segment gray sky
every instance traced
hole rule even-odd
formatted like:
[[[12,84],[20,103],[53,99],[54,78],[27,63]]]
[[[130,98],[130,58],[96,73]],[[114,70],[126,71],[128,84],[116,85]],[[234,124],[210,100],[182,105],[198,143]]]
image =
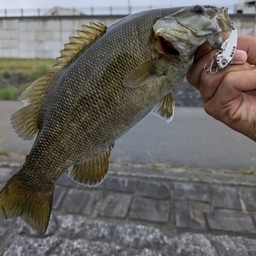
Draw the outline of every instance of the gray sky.
[[[128,2],[132,6],[136,7],[137,6],[141,7],[148,6],[157,7],[180,6],[192,5],[197,4],[210,5],[214,5],[219,7],[223,6],[228,7],[231,11],[234,4],[243,1],[243,0],[193,0],[171,0],[173,1],[167,0],[89,0],[91,1],[71,0],[67,1],[61,0],[1,0],[0,5],[0,9],[18,9],[22,8],[26,9],[43,8],[51,8],[55,6],[65,7],[72,8],[72,7],[79,8],[79,7],[83,8],[87,8],[92,6],[97,7],[102,7],[117,6],[124,7],[128,6]]]

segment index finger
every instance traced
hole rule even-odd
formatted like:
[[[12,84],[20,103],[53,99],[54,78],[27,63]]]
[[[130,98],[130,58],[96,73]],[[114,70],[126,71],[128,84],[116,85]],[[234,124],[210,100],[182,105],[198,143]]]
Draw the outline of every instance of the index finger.
[[[206,42],[202,44],[202,45],[198,47],[197,51],[195,53],[194,57],[194,61],[196,61],[201,58],[201,57],[205,55],[213,49],[208,42],[207,40]]]
[[[218,50],[216,49],[215,49],[213,50],[207,54],[204,55],[200,58],[192,65],[187,73],[186,77],[189,83],[198,89],[200,81],[201,73],[202,72],[206,72],[204,69],[205,64],[208,68],[210,64],[213,58],[213,57]]]

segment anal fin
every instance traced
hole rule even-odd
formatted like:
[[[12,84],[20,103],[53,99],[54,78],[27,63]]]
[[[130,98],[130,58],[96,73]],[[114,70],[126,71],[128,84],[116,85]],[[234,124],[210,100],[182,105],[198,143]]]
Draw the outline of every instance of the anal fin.
[[[113,149],[114,145],[114,143],[110,145],[110,146],[103,150],[99,151],[96,153],[85,159],[74,164],[73,169],[70,170],[69,175],[72,180],[81,184],[86,185],[93,186],[97,185],[101,182],[102,182],[107,173],[108,169],[111,150]]]
[[[171,92],[163,98],[155,107],[152,112],[161,118],[165,119],[168,123],[172,121],[174,115],[175,103],[175,99],[174,94],[175,93]]]

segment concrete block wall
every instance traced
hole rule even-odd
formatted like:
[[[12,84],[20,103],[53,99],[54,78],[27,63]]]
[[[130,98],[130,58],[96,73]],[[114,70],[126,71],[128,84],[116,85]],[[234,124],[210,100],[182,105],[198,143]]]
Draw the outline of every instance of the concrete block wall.
[[[7,58],[55,58],[61,55],[58,52],[64,48],[63,44],[69,42],[69,36],[77,35],[76,30],[81,29],[81,24],[87,24],[91,21],[104,23],[108,26],[117,21],[120,17],[113,16],[111,17],[103,17],[99,18],[95,17],[89,18],[74,17],[70,18],[60,17],[61,18],[51,17],[37,17],[0,19],[0,57]]]
[[[64,48],[63,44],[69,42],[69,36],[76,35],[76,30],[81,29],[81,24],[87,24],[91,21],[96,22],[100,22],[108,26],[109,26],[118,20],[123,16],[86,16],[52,17],[16,17],[0,18],[0,58],[4,57],[9,58],[55,58],[61,55],[58,52]],[[254,15],[230,15],[232,20],[237,28],[239,35],[244,34],[251,34],[254,29],[254,22],[255,20]]]
[[[233,22],[238,31],[238,35],[248,35],[253,36],[255,27],[256,26],[255,21],[255,16],[254,14],[242,15],[236,14],[238,15],[235,15],[231,16],[231,19]]]

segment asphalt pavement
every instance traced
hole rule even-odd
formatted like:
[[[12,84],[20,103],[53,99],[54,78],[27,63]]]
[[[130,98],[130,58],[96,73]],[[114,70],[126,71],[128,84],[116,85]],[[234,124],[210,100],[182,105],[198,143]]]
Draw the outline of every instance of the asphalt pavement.
[[[169,124],[155,115],[150,114],[119,139],[116,141],[114,150],[111,154],[111,162],[126,162],[135,164],[156,163],[166,164],[171,167],[181,167],[225,169],[239,170],[244,169],[256,169],[256,147],[255,143],[246,137],[232,130],[206,114],[202,108],[194,107],[177,107],[175,113],[174,119]],[[13,101],[0,101],[0,146],[8,151],[25,155],[29,152],[33,142],[24,141],[16,135],[10,124],[10,116],[22,106],[21,102]]]

